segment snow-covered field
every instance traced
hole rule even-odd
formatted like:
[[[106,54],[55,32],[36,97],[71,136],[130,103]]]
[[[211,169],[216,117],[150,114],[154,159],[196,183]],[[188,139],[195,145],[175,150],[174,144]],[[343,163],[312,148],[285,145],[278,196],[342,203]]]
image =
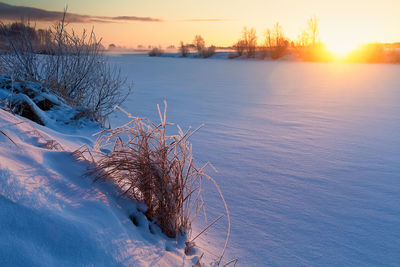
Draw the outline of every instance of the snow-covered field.
[[[193,137],[194,153],[201,164],[210,160],[220,172],[212,174],[221,187],[230,208],[232,219],[232,231],[227,258],[239,258],[239,266],[292,265],[346,265],[355,266],[378,265],[400,265],[400,65],[377,65],[271,62],[244,60],[153,58],[142,55],[112,56],[110,60],[117,63],[135,84],[133,93],[123,107],[136,116],[145,116],[157,121],[156,104],[167,99],[169,121],[179,123],[182,127],[207,125]],[[207,234],[208,244],[203,235],[202,246],[215,253],[223,244],[227,221],[221,221]],[[223,212],[223,207],[210,184],[206,201],[209,221]],[[127,118],[116,112],[111,119],[113,127],[120,124]]]
[[[178,123],[184,128],[206,124],[192,139],[194,153],[199,165],[209,161],[218,169],[218,173],[208,170],[219,184],[229,205],[232,219],[232,233],[225,262],[238,257],[240,266],[286,266],[355,265],[396,266],[400,264],[400,142],[400,65],[375,65],[307,63],[212,59],[151,58],[144,55],[114,55],[110,57],[134,83],[134,92],[122,107],[134,115],[158,121],[156,105],[168,101],[168,121]],[[48,128],[12,115],[0,109],[0,266],[191,266],[198,258],[185,256],[182,245],[149,228],[148,222],[135,204],[119,199],[110,187],[101,183],[94,184],[86,177],[87,163],[75,160],[69,152],[84,144],[92,146],[98,127],[88,122],[65,123],[74,111],[62,105],[57,109],[40,113]],[[206,263],[220,252],[224,243],[227,225],[225,217],[195,241],[206,254],[202,260]],[[213,185],[207,182],[204,187],[208,223],[224,212],[224,207]],[[112,127],[127,122],[127,117],[118,111],[111,116]],[[198,221],[193,230],[192,238],[208,224]],[[140,224],[137,228],[127,217],[135,213]]]

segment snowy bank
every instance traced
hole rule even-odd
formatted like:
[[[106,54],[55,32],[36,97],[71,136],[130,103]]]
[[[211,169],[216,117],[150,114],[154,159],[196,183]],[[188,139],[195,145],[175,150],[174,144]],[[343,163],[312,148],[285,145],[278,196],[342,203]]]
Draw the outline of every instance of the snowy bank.
[[[111,186],[103,183],[93,183],[91,178],[86,176],[88,163],[76,160],[70,153],[83,144],[93,145],[93,138],[88,134],[98,131],[96,123],[79,129],[73,124],[68,124],[66,118],[70,118],[68,107],[59,99],[48,96],[59,108],[52,108],[46,111],[36,110],[43,122],[52,128],[45,127],[0,109],[0,226],[2,233],[0,241],[0,266],[7,266],[174,266],[181,265],[188,266],[197,262],[198,256],[185,256],[183,240],[171,239],[162,234],[158,227],[148,221],[141,211],[143,207],[137,203],[122,199]],[[36,94],[31,97],[17,92],[17,96],[30,103],[36,109],[41,96]],[[8,88],[6,84],[0,92],[4,94]],[[14,84],[14,88],[22,88],[18,84]],[[36,86],[30,86],[45,93]],[[131,219],[132,215],[135,219],[135,225]]]

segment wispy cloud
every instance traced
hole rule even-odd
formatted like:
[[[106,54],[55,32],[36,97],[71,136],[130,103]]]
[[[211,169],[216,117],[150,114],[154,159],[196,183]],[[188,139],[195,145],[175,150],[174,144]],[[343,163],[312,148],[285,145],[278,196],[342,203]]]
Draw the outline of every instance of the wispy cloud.
[[[130,16],[116,16],[118,17],[114,17],[110,18],[113,20],[117,20],[134,21],[163,21],[160,19],[148,17],[144,17]]]
[[[0,19],[7,20],[11,20],[28,19],[33,21],[50,22],[54,22],[59,20],[63,17],[63,12],[59,11],[49,11],[44,9],[22,6],[17,6],[4,3],[5,2],[0,2]],[[96,16],[86,15],[71,13],[67,13],[66,17],[66,21],[70,23],[113,23],[133,21],[152,22],[163,22],[164,20],[157,18],[148,17],[130,16],[118,16],[114,17],[106,16]],[[196,18],[192,19],[188,19],[178,20],[184,22],[216,22],[233,21],[230,19],[208,18]]]
[[[17,20],[22,18],[27,19],[34,21],[51,22],[57,21],[61,19],[63,15],[63,12],[57,11],[50,11],[42,9],[30,7],[9,5],[0,1],[0,19],[9,20]],[[71,13],[67,13],[66,20],[71,23],[107,23],[129,21],[157,22],[163,21],[161,19],[148,17],[128,16],[119,16],[115,17],[103,16],[94,16],[77,14]]]
[[[192,22],[217,22],[232,21],[231,19],[221,19],[213,18],[209,19],[205,18],[207,19],[186,19],[181,21]]]

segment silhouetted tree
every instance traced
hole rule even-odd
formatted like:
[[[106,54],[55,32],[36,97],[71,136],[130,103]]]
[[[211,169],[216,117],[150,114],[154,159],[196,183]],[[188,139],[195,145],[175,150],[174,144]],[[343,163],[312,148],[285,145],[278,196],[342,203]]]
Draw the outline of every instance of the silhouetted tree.
[[[307,21],[308,30],[312,46],[316,46],[319,41],[319,22],[318,18],[314,15]]]
[[[264,34],[265,38],[264,42],[266,47],[270,48],[273,47],[273,42],[272,31],[268,28],[267,28]]]
[[[248,29],[246,28],[248,27],[244,27],[243,32],[242,39],[244,40],[245,44],[245,48],[247,55],[248,58],[251,58],[255,56],[255,52],[257,44],[257,39],[256,32],[254,28]]]
[[[237,41],[233,46],[233,47],[236,51],[238,55],[238,56],[242,56],[245,49],[246,45],[244,40],[241,39]]]
[[[285,37],[283,31],[282,27],[278,21],[274,26],[273,33],[274,46],[276,47],[280,47],[284,46]]]
[[[306,47],[310,45],[310,36],[307,30],[303,30],[299,36],[298,37],[297,42],[297,46],[300,47]]]
[[[272,38],[274,42],[274,48],[271,53],[271,58],[274,59],[278,59],[285,55],[287,52],[287,48],[289,45],[289,41],[285,38],[282,27],[278,21],[274,26],[272,34]]]
[[[201,55],[202,51],[205,47],[205,42],[203,38],[199,35],[196,35],[193,42],[194,46],[195,46],[199,56]]]
[[[186,45],[181,41],[180,44],[180,52],[182,57],[187,57],[187,56],[189,52],[188,46]]]

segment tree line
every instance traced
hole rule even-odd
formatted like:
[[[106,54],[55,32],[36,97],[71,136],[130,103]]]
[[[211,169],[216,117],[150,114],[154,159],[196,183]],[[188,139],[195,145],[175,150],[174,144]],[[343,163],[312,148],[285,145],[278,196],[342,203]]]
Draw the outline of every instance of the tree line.
[[[189,44],[186,44],[182,41],[181,41],[178,49],[181,56],[186,58],[189,54],[191,50],[195,50],[196,52],[195,56],[204,58],[208,58],[212,56],[216,53],[216,46],[212,45],[208,46],[207,47],[204,39],[201,35],[196,35],[194,38],[193,43]],[[164,52],[161,48],[157,47],[155,47],[147,54],[150,56],[161,56]],[[169,46],[172,47],[174,46]]]
[[[286,36],[280,23],[276,22],[272,28],[266,29],[260,42],[257,36],[255,28],[250,28],[244,27],[240,37],[229,49],[235,51],[234,53],[229,53],[228,58],[244,57],[255,58],[255,57],[263,59],[267,57],[274,59],[278,59],[295,51],[302,59],[311,60],[323,60],[322,55],[327,55],[325,47],[320,39],[319,32],[319,21],[316,16],[312,16],[307,21],[306,27],[298,36],[296,40],[292,40]],[[205,58],[213,56],[216,52],[216,46],[212,45],[206,46],[204,39],[201,35],[196,35],[192,43],[188,44],[181,41],[178,48],[179,54],[183,57],[187,57],[191,51],[195,51],[195,56]],[[154,47],[148,54],[151,56],[161,56],[164,52],[160,47]]]
[[[244,27],[241,35],[237,41],[230,47],[227,48],[233,51],[228,53],[228,58],[234,58],[241,57],[265,59],[270,58],[274,60],[279,59],[285,56],[290,56],[293,60],[312,61],[334,61],[334,55],[321,40],[320,35],[319,18],[314,15],[307,20],[305,27],[298,35],[296,39],[291,39],[285,35],[282,25],[278,21],[272,27],[265,30],[261,38],[258,38],[255,28]],[[399,44],[370,43],[359,47],[350,53],[341,60],[349,62],[370,63],[400,63],[400,55],[398,50]],[[179,48],[180,56],[187,57],[190,51],[196,51],[195,56],[205,58],[214,55],[216,49],[213,45],[206,47],[204,40],[200,35],[196,35],[192,44],[185,44],[181,42]]]
[[[292,40],[286,36],[280,23],[276,22],[272,28],[267,28],[264,33],[260,43],[258,43],[258,38],[256,34],[256,29],[244,27],[241,36],[232,47],[235,50],[236,54],[230,54],[230,58],[245,56],[249,58],[259,57],[261,58],[270,57],[273,59],[277,59],[282,57],[290,52],[289,49],[296,49],[298,53],[302,50],[320,50],[324,48],[324,46],[320,39],[319,32],[319,19],[315,16],[308,19],[306,28],[299,34],[296,40]]]

